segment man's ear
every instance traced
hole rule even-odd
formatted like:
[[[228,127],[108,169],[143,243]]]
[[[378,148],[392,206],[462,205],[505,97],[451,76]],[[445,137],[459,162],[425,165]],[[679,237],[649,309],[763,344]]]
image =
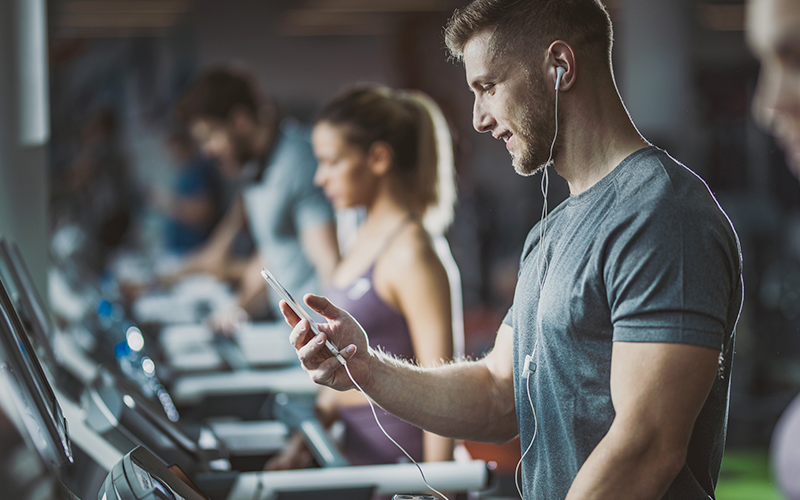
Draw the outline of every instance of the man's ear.
[[[236,106],[229,112],[229,123],[233,130],[240,134],[249,134],[255,129],[256,123],[255,118],[249,110],[241,106]]]
[[[387,174],[391,169],[394,155],[391,147],[385,141],[375,141],[370,147],[367,156],[368,165],[372,173],[377,176],[382,176]]]
[[[574,50],[568,43],[560,40],[555,40],[548,48],[545,60],[545,73],[549,82],[548,86],[554,89],[557,78],[557,67],[563,68],[564,72],[559,85],[559,91],[564,91],[568,90],[574,85],[577,75],[577,63]]]

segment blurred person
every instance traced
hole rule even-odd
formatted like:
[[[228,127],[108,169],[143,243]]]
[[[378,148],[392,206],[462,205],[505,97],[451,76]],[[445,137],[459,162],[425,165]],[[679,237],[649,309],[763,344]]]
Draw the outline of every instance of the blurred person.
[[[187,131],[180,130],[169,133],[166,144],[177,170],[169,192],[155,191],[153,202],[156,208],[165,214],[164,233],[165,245],[168,250],[180,254],[196,249],[205,242],[221,215],[223,181],[219,172],[211,160],[200,156],[193,138]]]
[[[786,152],[786,161],[790,170],[800,179],[800,3],[796,0],[748,0],[746,8],[747,41],[752,51],[761,64],[758,83],[752,104],[753,114],[757,122],[773,134]],[[799,395],[785,410],[774,430],[770,447],[772,464],[778,484],[789,500],[800,500],[800,399]]]
[[[600,0],[476,0],[454,14],[444,32],[450,55],[464,64],[467,84],[474,94],[473,127],[504,142],[516,172],[527,176],[553,167],[569,184],[570,196],[532,228],[523,249],[513,304],[497,333],[494,348],[483,359],[422,368],[386,355],[369,346],[365,330],[345,311],[323,297],[307,294],[304,302],[327,319],[318,337],[284,304],[281,311],[294,329],[289,339],[313,381],[343,391],[354,387],[350,373],[366,394],[388,412],[434,433],[474,441],[505,442],[520,435],[523,499],[713,499],[724,447],[735,329],[742,303],[741,256],[736,232],[705,183],[690,170],[644,139],[634,125],[616,89],[611,58],[613,32],[610,17]],[[324,348],[328,338],[341,349],[348,371]]]
[[[786,152],[786,161],[791,171],[800,179],[800,3],[795,0],[749,0],[747,4],[747,38],[750,48],[761,64],[758,83],[752,105],[753,113],[757,122],[773,133]]]
[[[370,331],[370,346],[386,354],[427,367],[436,366],[453,358],[453,328],[450,286],[445,268],[434,247],[431,235],[441,235],[452,221],[455,190],[451,140],[447,124],[437,105],[424,93],[412,91],[394,91],[379,84],[355,87],[333,99],[322,111],[313,130],[312,142],[319,165],[314,179],[337,209],[365,206],[366,216],[355,237],[354,242],[335,269],[332,280],[325,293],[334,302],[347,308],[358,322]],[[318,413],[325,425],[340,419],[344,424],[343,454],[354,465],[393,463],[407,460],[404,454],[387,440],[373,419],[372,411],[363,396],[356,392],[339,392],[322,387],[317,402]],[[389,414],[381,413],[381,424],[416,460],[435,461],[453,460],[453,441],[421,430]],[[294,468],[306,465],[310,457],[299,438],[295,437],[285,452],[268,462],[266,469]]]
[[[280,118],[278,111],[260,92],[252,77],[241,70],[216,66],[201,74],[180,101],[178,107],[179,118],[188,125],[202,152],[216,161],[224,175],[237,178],[244,185],[206,244],[188,258],[182,273],[207,272],[220,278],[239,282],[238,307],[216,318],[217,326],[230,331],[237,321],[247,317],[269,315],[271,310],[264,311],[266,284],[260,276],[260,267],[267,266],[292,290],[319,289],[319,281],[326,282],[339,257],[332,209],[320,190],[312,184],[316,166],[308,131],[292,118]],[[231,258],[231,248],[240,229],[248,223],[258,250],[244,262]],[[278,299],[271,296],[272,311],[276,311]]]
[[[139,191],[130,169],[130,164],[121,143],[117,112],[107,106],[93,114],[81,128],[78,135],[79,149],[65,177],[54,184],[53,188],[56,198],[66,198],[78,222],[89,235],[92,256],[88,258],[86,263],[95,266],[102,266],[108,253],[122,244],[132,226],[139,200]],[[57,206],[64,201],[56,201]]]

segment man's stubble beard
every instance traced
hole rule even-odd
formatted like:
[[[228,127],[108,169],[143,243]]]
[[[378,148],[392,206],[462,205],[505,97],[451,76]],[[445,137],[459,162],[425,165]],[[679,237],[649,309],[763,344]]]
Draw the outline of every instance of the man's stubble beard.
[[[521,104],[522,112],[520,120],[520,128],[517,133],[522,141],[520,154],[516,155],[512,154],[512,165],[518,174],[524,176],[531,176],[543,170],[547,166],[551,146],[555,132],[555,90],[550,91],[541,80],[537,82],[530,82],[530,89],[529,98]],[[553,151],[554,157],[560,147],[557,140]]]

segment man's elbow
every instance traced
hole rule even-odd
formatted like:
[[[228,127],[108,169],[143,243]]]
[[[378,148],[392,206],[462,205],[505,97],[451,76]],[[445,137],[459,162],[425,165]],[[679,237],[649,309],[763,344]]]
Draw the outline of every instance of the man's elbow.
[[[686,447],[673,444],[668,446],[664,446],[659,453],[660,460],[658,460],[655,473],[662,478],[667,487],[679,473],[684,466],[686,461],[687,451]]]
[[[624,430],[616,433],[622,438],[618,441],[627,460],[647,469],[647,474],[652,478],[663,484],[665,490],[684,466],[686,460],[688,443],[683,439],[668,432],[661,426],[655,424],[651,426],[629,426]]]
[[[491,419],[491,424],[482,426],[481,432],[476,432],[471,440],[474,440],[493,444],[502,445],[507,443],[515,438],[519,435],[516,414],[513,414]]]

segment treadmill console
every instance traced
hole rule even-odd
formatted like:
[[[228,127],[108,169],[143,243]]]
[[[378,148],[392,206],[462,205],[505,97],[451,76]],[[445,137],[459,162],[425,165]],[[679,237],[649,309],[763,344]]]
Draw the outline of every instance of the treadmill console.
[[[207,500],[179,478],[145,448],[137,447],[126,455],[113,468],[107,476],[98,494],[98,500]]]

